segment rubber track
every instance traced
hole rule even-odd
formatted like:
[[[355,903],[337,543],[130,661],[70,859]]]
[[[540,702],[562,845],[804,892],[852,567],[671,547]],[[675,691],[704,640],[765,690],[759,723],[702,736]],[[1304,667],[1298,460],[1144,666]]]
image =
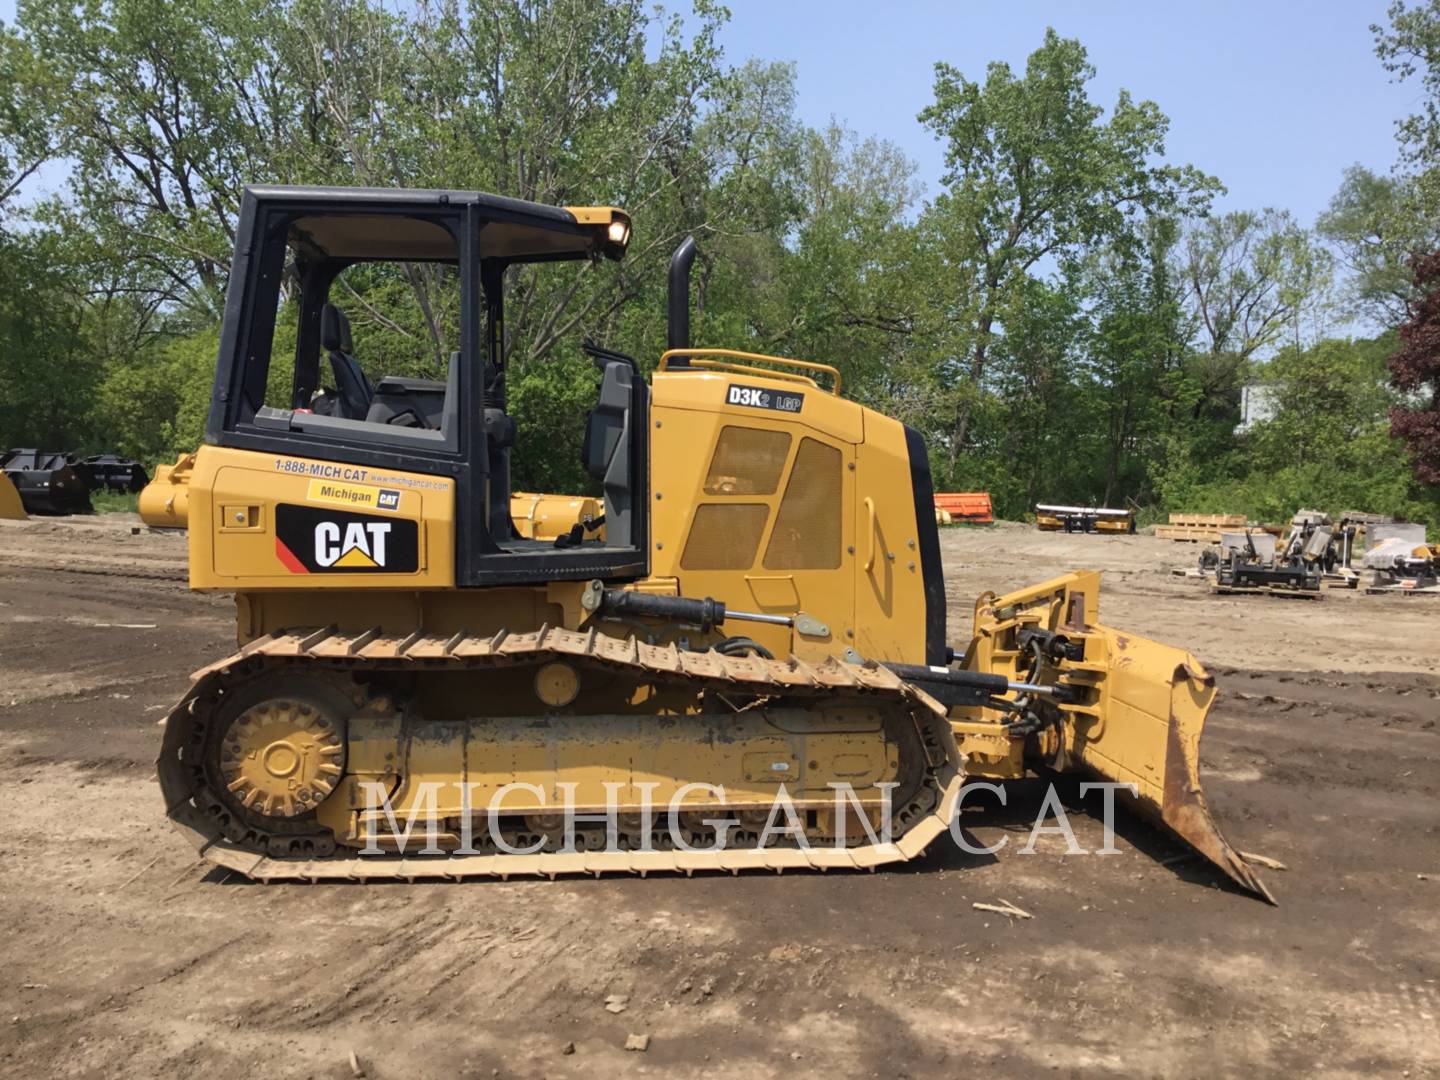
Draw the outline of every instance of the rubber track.
[[[251,641],[236,653],[195,673],[188,692],[163,720],[164,734],[157,770],[169,817],[207,860],[256,880],[402,880],[627,873],[809,869],[867,869],[916,857],[949,828],[961,786],[962,762],[942,705],[882,666],[851,664],[832,658],[813,665],[792,657],[784,661],[689,651],[587,632],[544,627],[534,632],[475,637],[463,631],[444,638],[417,631],[404,637],[386,636],[376,627],[357,634],[342,633],[332,627],[291,629]],[[890,844],[869,844],[839,849],[830,846],[746,848],[691,852],[670,850],[546,852],[520,855],[484,853],[435,856],[363,855],[345,848],[321,859],[283,859],[253,852],[225,838],[216,821],[196,804],[197,770],[183,759],[191,747],[195,715],[213,704],[225,679],[235,671],[269,661],[299,660],[323,670],[486,668],[536,663],[573,658],[650,681],[683,681],[692,686],[824,699],[837,691],[847,696],[888,698],[907,707],[929,760],[924,782],[933,794],[930,810],[907,821],[902,807],[895,808],[898,835]]]

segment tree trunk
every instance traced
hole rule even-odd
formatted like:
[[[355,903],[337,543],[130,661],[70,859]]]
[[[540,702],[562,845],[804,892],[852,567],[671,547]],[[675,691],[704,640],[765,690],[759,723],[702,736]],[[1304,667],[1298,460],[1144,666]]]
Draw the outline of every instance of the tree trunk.
[[[979,325],[979,335],[971,367],[970,378],[971,385],[978,390],[984,368],[990,335],[994,320],[993,312],[988,309],[982,314]],[[953,477],[960,450],[968,433],[971,411],[971,400],[968,395],[958,408],[950,445],[948,457],[950,477]]]

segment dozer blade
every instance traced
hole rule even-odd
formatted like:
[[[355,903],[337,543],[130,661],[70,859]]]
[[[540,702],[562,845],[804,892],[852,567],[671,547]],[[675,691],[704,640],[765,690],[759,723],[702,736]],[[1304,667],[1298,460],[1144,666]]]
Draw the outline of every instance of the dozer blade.
[[[1061,739],[1051,762],[1061,770],[1079,767],[1112,782],[1134,784],[1138,803],[1146,815],[1179,836],[1242,887],[1271,903],[1277,902],[1256,872],[1223,836],[1210,811],[1201,786],[1199,748],[1205,720],[1216,694],[1215,679],[1190,653],[1097,623],[1100,575],[1081,571],[1002,597],[982,596],[976,606],[976,636],[966,666],[1002,673],[1018,681],[1052,683],[1075,688],[1072,702],[1059,701]],[[1043,655],[1043,641],[1060,642]]]

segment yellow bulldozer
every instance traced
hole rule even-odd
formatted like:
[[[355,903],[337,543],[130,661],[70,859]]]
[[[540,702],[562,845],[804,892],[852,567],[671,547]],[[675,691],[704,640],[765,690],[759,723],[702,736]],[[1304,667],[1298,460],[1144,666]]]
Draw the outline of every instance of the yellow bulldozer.
[[[201,670],[165,722],[158,772],[168,814],[209,860],[259,880],[379,879],[802,868],[869,868],[918,856],[952,829],[963,782],[1070,769],[1134,787],[1135,804],[1257,895],[1267,889],[1214,825],[1199,786],[1198,742],[1216,684],[1192,655],[1100,624],[1098,574],[1077,572],[1006,596],[980,595],[969,641],[952,648],[946,637],[946,598],[926,446],[915,430],[846,398],[833,366],[690,345],[688,279],[696,245],[686,239],[669,265],[668,346],[646,379],[634,358],[587,344],[600,384],[582,436],[582,463],[598,492],[559,527],[518,526],[510,478],[516,424],[507,411],[503,302],[507,269],[524,264],[623,258],[632,221],[620,208],[557,208],[479,193],[265,186],[244,193],[207,431],[184,476],[191,588],[235,594],[239,650]],[[458,343],[442,379],[369,378],[334,285],[352,266],[437,264],[454,284]],[[277,316],[293,318],[294,356],[275,348]]]

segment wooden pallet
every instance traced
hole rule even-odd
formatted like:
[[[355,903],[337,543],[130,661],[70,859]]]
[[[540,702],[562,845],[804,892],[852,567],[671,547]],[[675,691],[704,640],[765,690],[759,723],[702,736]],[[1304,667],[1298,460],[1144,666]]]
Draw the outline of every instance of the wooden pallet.
[[[1180,542],[1203,543],[1220,543],[1220,528],[1193,526],[1157,525],[1155,529],[1155,537]]]
[[[1222,586],[1217,584],[1212,586],[1212,592],[1216,595],[1265,595],[1285,599],[1321,600],[1325,597],[1322,590],[1299,590],[1269,586]]]
[[[1246,527],[1245,515],[1207,514],[1189,514],[1171,513],[1168,519],[1170,524],[1155,526],[1155,534],[1157,538],[1180,542],[1219,544],[1222,531]]]
[[[1183,514],[1171,513],[1168,518],[1169,525],[1181,527],[1200,528],[1226,528],[1243,527],[1246,523],[1246,515],[1202,514]]]

